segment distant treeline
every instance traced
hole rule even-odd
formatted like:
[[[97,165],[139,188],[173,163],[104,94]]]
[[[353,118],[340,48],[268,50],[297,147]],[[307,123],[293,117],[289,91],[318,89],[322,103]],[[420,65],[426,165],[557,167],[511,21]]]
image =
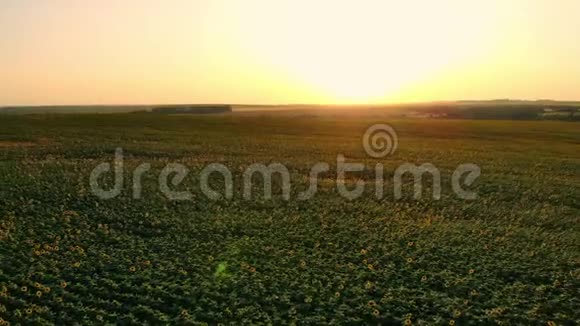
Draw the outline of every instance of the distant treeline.
[[[163,114],[218,114],[255,111],[261,114],[285,114],[290,113],[315,115],[328,113],[333,114],[384,114],[397,117],[422,118],[480,119],[485,120],[549,120],[580,121],[580,102],[543,100],[535,101],[505,100],[493,100],[489,101],[467,101],[393,104],[375,105],[371,106],[365,105],[261,105],[217,104],[168,104],[132,105],[91,105],[69,106],[22,106],[0,107],[0,116],[4,114],[41,114],[90,113],[94,114],[107,113]]]
[[[183,113],[200,114],[223,113],[232,112],[232,106],[219,104],[215,105],[180,104],[178,105],[77,105],[79,106],[71,105],[37,106],[12,106],[0,107],[0,114],[75,114],[84,113],[93,114],[122,113],[148,113],[153,112],[166,114]]]
[[[179,105],[177,106],[165,106],[153,107],[151,110],[152,113],[173,114],[205,114],[228,113],[233,111],[230,105]]]
[[[45,106],[12,106],[0,107],[0,114],[15,114],[19,115],[30,114],[100,114],[125,113],[140,111],[146,111],[150,109],[151,105],[49,105]]]
[[[431,117],[442,118],[469,119],[504,120],[537,120],[541,119],[558,120],[567,120],[580,121],[580,108],[576,106],[558,105],[542,106],[544,105],[515,105],[460,105],[424,107],[418,110],[414,110],[409,114],[405,114],[409,116]]]

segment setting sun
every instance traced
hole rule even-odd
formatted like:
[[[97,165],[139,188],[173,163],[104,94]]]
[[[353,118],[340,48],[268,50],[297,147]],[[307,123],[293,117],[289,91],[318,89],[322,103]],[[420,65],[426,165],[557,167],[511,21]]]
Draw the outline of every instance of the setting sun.
[[[262,64],[264,72],[274,72],[297,80],[325,96],[327,101],[350,102],[369,102],[384,101],[395,96],[403,88],[429,78],[450,68],[471,64],[494,51],[502,23],[497,8],[479,6],[457,1],[430,3],[414,1],[399,3],[384,1],[367,1],[364,6],[354,2],[336,4],[329,1],[319,1],[311,4],[298,2],[287,3],[282,6],[278,3],[264,2],[240,5],[241,19],[232,21],[241,27],[235,30],[234,38],[239,41],[241,50]],[[283,12],[285,16],[275,15],[262,16],[262,12]],[[473,17],[468,13],[476,9],[480,15]]]

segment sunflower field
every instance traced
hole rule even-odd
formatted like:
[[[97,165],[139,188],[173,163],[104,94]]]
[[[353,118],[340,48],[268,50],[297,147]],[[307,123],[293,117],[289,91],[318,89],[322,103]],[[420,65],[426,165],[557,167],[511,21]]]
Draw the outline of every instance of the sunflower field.
[[[194,325],[285,324],[318,325],[575,325],[580,323],[580,131],[578,123],[550,121],[485,121],[406,119],[389,121],[386,117],[324,114],[313,115],[281,113],[203,116],[151,115],[146,113],[0,116],[0,325],[102,324],[147,325],[173,324]],[[274,178],[274,196],[270,199],[260,196],[260,183],[251,199],[241,197],[243,169],[254,163],[278,162],[289,168],[292,187],[290,201],[281,196],[279,179]],[[411,181],[403,185],[404,197],[395,200],[392,182],[393,171],[406,161],[414,164],[431,163],[441,171],[442,189],[440,200],[427,195],[415,200]],[[101,163],[113,163],[116,148],[123,148],[123,188],[117,197],[105,200],[93,195],[89,182],[91,171]],[[381,159],[369,157],[361,146],[361,137],[368,125],[378,122],[391,124],[399,136],[397,153]],[[228,167],[234,179],[233,199],[210,200],[199,190],[199,173],[206,165],[217,162]],[[369,167],[346,180],[349,188],[359,179],[366,182],[363,196],[349,201],[338,194],[335,183],[337,154]],[[190,200],[169,200],[158,187],[161,170],[171,162],[185,165],[190,174],[174,188],[192,192]],[[455,167],[465,162],[481,166],[481,175],[471,188],[478,194],[475,200],[460,199],[453,193],[450,180]],[[318,162],[328,162],[331,170],[320,176],[317,193],[309,200],[298,200],[296,194],[307,187],[310,168]],[[385,197],[376,198],[374,166],[379,162],[385,166]],[[141,197],[135,199],[133,172],[141,163],[149,163],[152,169],[143,175]],[[210,179],[213,188],[223,193],[223,180]],[[103,182],[113,184],[112,175]]]

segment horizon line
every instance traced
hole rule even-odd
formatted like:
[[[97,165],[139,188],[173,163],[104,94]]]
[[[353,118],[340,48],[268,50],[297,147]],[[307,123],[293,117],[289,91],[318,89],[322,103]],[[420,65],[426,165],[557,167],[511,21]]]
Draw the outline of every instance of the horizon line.
[[[446,104],[476,102],[545,102],[568,103],[580,103],[580,99],[576,100],[546,99],[522,99],[500,98],[492,99],[462,100],[443,100],[421,101],[410,101],[383,103],[295,103],[233,103],[213,102],[205,103],[201,102],[179,103],[141,103],[121,104],[117,103],[97,104],[30,104],[0,105],[0,108],[15,108],[24,107],[28,108],[59,107],[120,107],[143,106],[156,106],[171,105],[175,106],[196,105],[200,106],[207,105],[251,106],[257,107],[261,106],[265,107],[288,106],[334,106],[338,107],[355,106],[371,106],[375,107],[380,106],[413,105],[430,104]]]

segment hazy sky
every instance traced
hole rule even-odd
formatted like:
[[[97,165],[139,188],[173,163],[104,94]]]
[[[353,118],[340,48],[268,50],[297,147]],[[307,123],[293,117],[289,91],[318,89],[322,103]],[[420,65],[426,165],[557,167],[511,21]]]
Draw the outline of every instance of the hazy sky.
[[[359,0],[347,1],[325,0],[122,0],[79,1],[75,0],[0,0],[0,105],[32,104],[183,103],[199,102],[240,103],[335,103],[507,98],[580,100],[580,0],[399,0]]]

